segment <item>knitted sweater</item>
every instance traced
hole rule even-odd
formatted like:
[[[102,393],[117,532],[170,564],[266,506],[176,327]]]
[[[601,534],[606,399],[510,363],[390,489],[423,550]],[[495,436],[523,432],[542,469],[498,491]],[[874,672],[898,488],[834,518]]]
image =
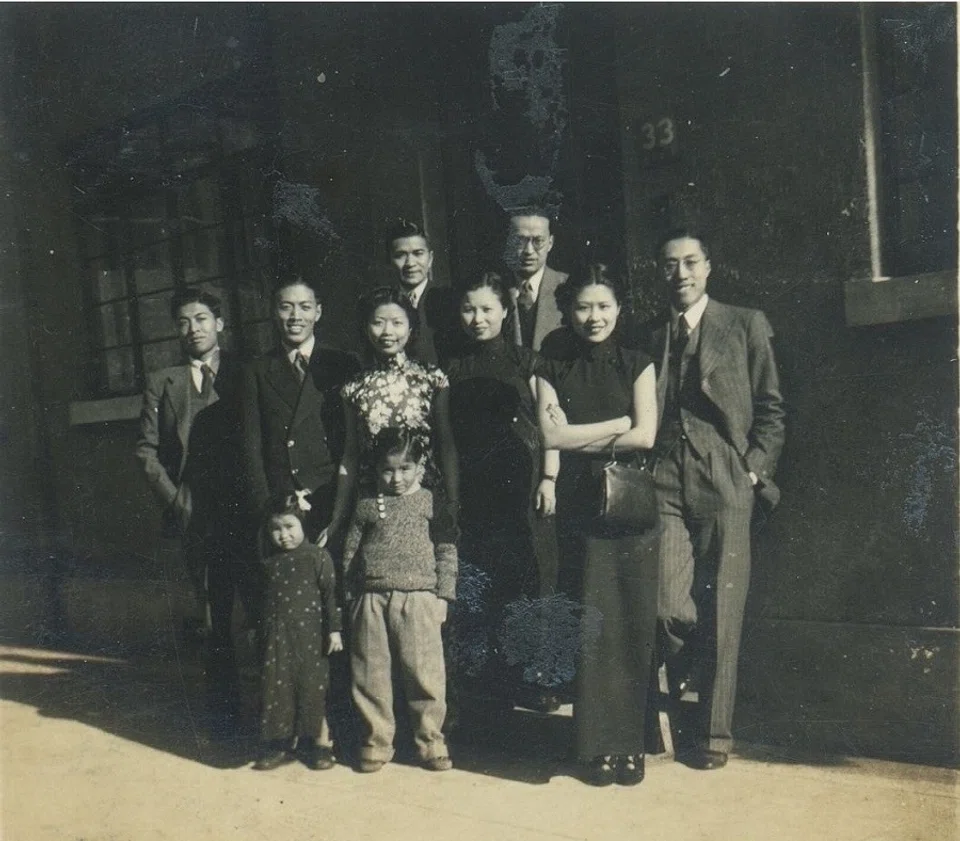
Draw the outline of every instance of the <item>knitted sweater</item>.
[[[449,542],[434,541],[434,516],[433,495],[428,489],[422,489],[402,496],[362,495],[358,501],[346,538],[344,553],[344,579],[349,601],[364,592],[409,591],[431,591],[447,601],[455,601],[458,560],[456,546]]]

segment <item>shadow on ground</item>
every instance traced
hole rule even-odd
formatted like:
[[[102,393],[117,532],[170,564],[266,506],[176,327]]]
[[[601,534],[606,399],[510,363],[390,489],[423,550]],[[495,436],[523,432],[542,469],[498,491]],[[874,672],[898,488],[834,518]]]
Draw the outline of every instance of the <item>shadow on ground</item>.
[[[177,645],[162,651],[122,652],[101,646],[85,646],[60,639],[56,649],[13,643],[0,657],[0,698],[35,708],[40,716],[77,721],[103,731],[188,760],[217,768],[240,768],[252,760],[256,749],[258,680],[252,657],[241,658],[241,707],[239,716],[227,726],[206,708],[201,645]],[[486,708],[465,703],[459,711],[457,726],[450,735],[451,751],[458,769],[533,785],[547,784],[553,777],[574,775],[576,769],[569,759],[573,721],[568,714],[545,715],[520,709]],[[741,758],[764,763],[837,767],[852,762],[845,757],[800,751],[795,747],[738,743],[736,754]],[[330,710],[336,734],[341,734],[341,760],[350,763],[356,757],[356,724],[345,721],[342,708]],[[411,751],[400,746],[397,761],[412,762]]]

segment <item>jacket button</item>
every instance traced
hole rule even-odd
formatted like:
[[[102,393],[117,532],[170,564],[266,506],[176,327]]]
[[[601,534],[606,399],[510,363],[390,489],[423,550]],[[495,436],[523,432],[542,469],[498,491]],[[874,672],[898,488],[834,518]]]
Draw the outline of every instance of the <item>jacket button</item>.
[[[287,441],[287,446],[288,448],[292,448],[296,442],[292,439],[291,439]]]
[[[297,475],[299,472],[298,468],[294,468],[290,470],[292,475]]]

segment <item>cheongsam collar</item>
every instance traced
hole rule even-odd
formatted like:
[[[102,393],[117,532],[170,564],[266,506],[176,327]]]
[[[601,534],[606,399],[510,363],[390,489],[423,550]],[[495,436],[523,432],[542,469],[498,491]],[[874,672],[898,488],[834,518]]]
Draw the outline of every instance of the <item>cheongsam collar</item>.
[[[384,370],[401,370],[407,367],[409,359],[404,351],[401,351],[396,354],[391,356],[377,356],[376,368]]]
[[[580,351],[580,356],[585,359],[592,361],[610,361],[616,358],[617,343],[613,336],[611,336],[599,343],[591,342],[583,339],[579,339]]]
[[[483,357],[494,357],[499,356],[507,351],[508,346],[502,334],[494,338],[486,341],[474,341],[470,343],[469,347],[472,354]]]

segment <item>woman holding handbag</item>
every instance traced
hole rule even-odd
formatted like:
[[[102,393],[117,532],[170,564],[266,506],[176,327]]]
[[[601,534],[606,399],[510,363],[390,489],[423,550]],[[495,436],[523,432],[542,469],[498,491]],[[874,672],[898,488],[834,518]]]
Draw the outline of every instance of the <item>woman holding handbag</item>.
[[[601,263],[568,280],[568,327],[552,336],[543,351],[555,357],[542,363],[537,379],[538,418],[546,446],[562,452],[557,492],[557,526],[560,545],[559,589],[581,604],[582,613],[575,692],[574,723],[576,759],[582,764],[584,780],[596,785],[640,783],[644,776],[644,737],[648,687],[656,632],[659,528],[652,493],[652,478],[637,465],[645,452],[654,446],[657,418],[655,371],[650,357],[620,345],[615,336],[621,297],[617,282]]]
[[[557,550],[554,517],[556,482],[559,458],[555,451],[544,452],[534,407],[536,370],[541,360],[535,351],[506,340],[516,310],[500,274],[486,271],[462,290],[459,309],[460,323],[466,337],[461,352],[449,360],[446,369],[451,385],[451,423],[459,459],[461,483],[461,560],[481,570],[486,586],[474,618],[467,609],[459,618],[462,634],[472,635],[472,650],[486,662],[474,664],[475,691],[468,693],[500,705],[518,705],[551,713],[561,705],[548,688],[523,681],[520,666],[510,667],[502,655],[501,625],[506,606],[523,596],[533,599],[554,593],[556,586]]]

